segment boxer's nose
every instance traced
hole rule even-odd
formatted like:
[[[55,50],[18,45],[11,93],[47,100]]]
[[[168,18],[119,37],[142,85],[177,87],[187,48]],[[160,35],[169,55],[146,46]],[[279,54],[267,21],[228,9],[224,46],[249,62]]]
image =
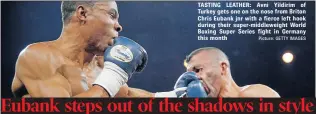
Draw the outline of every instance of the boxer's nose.
[[[199,73],[196,73],[197,78],[200,80],[202,80],[202,78]]]
[[[118,21],[115,25],[115,28],[114,28],[117,32],[121,32],[123,28],[119,23]]]

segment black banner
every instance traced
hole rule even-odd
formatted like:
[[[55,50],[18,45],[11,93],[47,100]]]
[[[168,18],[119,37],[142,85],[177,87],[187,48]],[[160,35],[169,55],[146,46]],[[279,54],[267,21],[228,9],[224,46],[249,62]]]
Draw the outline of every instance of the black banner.
[[[2,98],[1,101],[1,113],[15,113],[19,112],[28,113],[83,113],[87,114],[100,113],[107,113],[111,112],[120,113],[153,113],[157,112],[162,113],[179,113],[183,112],[196,113],[260,113],[290,113],[292,114],[315,113],[316,106],[315,105],[315,98],[280,99],[260,98],[249,98],[245,99],[227,98],[185,98],[181,99],[169,98],[134,98],[136,99],[120,98],[111,99],[105,98],[74,99],[62,98],[31,98],[33,99],[24,98],[20,99]]]

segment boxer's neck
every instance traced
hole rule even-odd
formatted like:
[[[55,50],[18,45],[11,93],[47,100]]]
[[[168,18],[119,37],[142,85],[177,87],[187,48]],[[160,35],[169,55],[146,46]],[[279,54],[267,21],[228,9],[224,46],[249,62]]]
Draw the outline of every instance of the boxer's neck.
[[[64,56],[68,58],[72,61],[79,64],[81,68],[82,68],[90,63],[95,55],[84,50],[87,46],[87,43],[88,35],[82,34],[78,28],[79,27],[68,25],[66,26],[64,26],[62,33],[59,38],[55,41],[57,45],[57,46],[63,54]]]
[[[233,81],[235,80],[230,80],[228,84],[223,85],[219,94],[220,97],[239,97],[240,91],[241,91],[239,86]]]

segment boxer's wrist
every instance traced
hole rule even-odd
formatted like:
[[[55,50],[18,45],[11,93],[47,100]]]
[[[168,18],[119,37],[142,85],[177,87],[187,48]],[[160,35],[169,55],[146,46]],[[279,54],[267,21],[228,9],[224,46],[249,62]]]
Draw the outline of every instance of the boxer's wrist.
[[[168,97],[175,98],[184,97],[182,96],[186,93],[187,87],[182,87],[180,88],[176,88],[175,90],[167,92],[159,92],[155,93],[155,97],[159,98],[160,97]]]
[[[111,97],[108,91],[106,90],[101,86],[97,84],[94,84],[90,90],[90,91],[94,91],[92,92],[96,94],[96,97]]]
[[[99,76],[98,76],[93,84],[94,85],[96,84],[104,88],[108,93],[111,97],[114,97],[121,87],[123,85],[127,82],[128,78],[128,74],[122,69],[115,64],[110,62],[104,62],[104,67],[102,71]]]
[[[177,92],[171,91],[167,92],[156,92],[154,96],[156,98],[162,98],[166,97],[173,98],[177,98],[178,97],[176,93]]]

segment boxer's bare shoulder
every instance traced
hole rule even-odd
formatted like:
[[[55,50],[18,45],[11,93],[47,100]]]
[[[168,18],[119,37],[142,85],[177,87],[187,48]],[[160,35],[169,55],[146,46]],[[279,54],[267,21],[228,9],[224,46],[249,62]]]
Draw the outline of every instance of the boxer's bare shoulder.
[[[42,69],[46,71],[40,71],[45,74],[50,74],[55,73],[56,68],[58,68],[63,64],[65,63],[65,60],[63,55],[55,48],[49,43],[47,42],[40,42],[42,43],[37,43],[29,45],[24,49],[20,52],[17,62],[18,65],[29,69]],[[41,75],[43,78],[50,75]],[[39,73],[40,70],[33,71]]]
[[[252,84],[254,85],[249,85],[242,87],[242,90],[240,94],[241,97],[280,97],[278,93],[276,91],[269,87],[265,85],[261,84]]]
[[[20,54],[16,63],[16,71],[14,79],[12,85],[12,93],[17,94],[21,88],[25,88],[30,96],[34,97],[51,96],[68,96],[70,91],[70,87],[68,82],[66,78],[61,75],[59,71],[61,67],[65,62],[62,55],[54,48],[47,42],[43,42],[39,43],[35,43],[28,46],[20,52]],[[17,95],[20,96],[22,95]]]
[[[60,52],[55,48],[54,48],[47,42],[40,42],[42,43],[37,43],[29,45],[24,49],[20,52],[17,62],[17,71],[29,69],[27,71],[22,73],[33,73],[32,77],[39,79],[44,78],[50,77],[52,73],[53,74],[56,73],[57,68],[58,68],[63,64],[65,63],[64,58]],[[26,75],[24,76],[29,76],[27,75]],[[30,69],[35,69],[33,70]]]

